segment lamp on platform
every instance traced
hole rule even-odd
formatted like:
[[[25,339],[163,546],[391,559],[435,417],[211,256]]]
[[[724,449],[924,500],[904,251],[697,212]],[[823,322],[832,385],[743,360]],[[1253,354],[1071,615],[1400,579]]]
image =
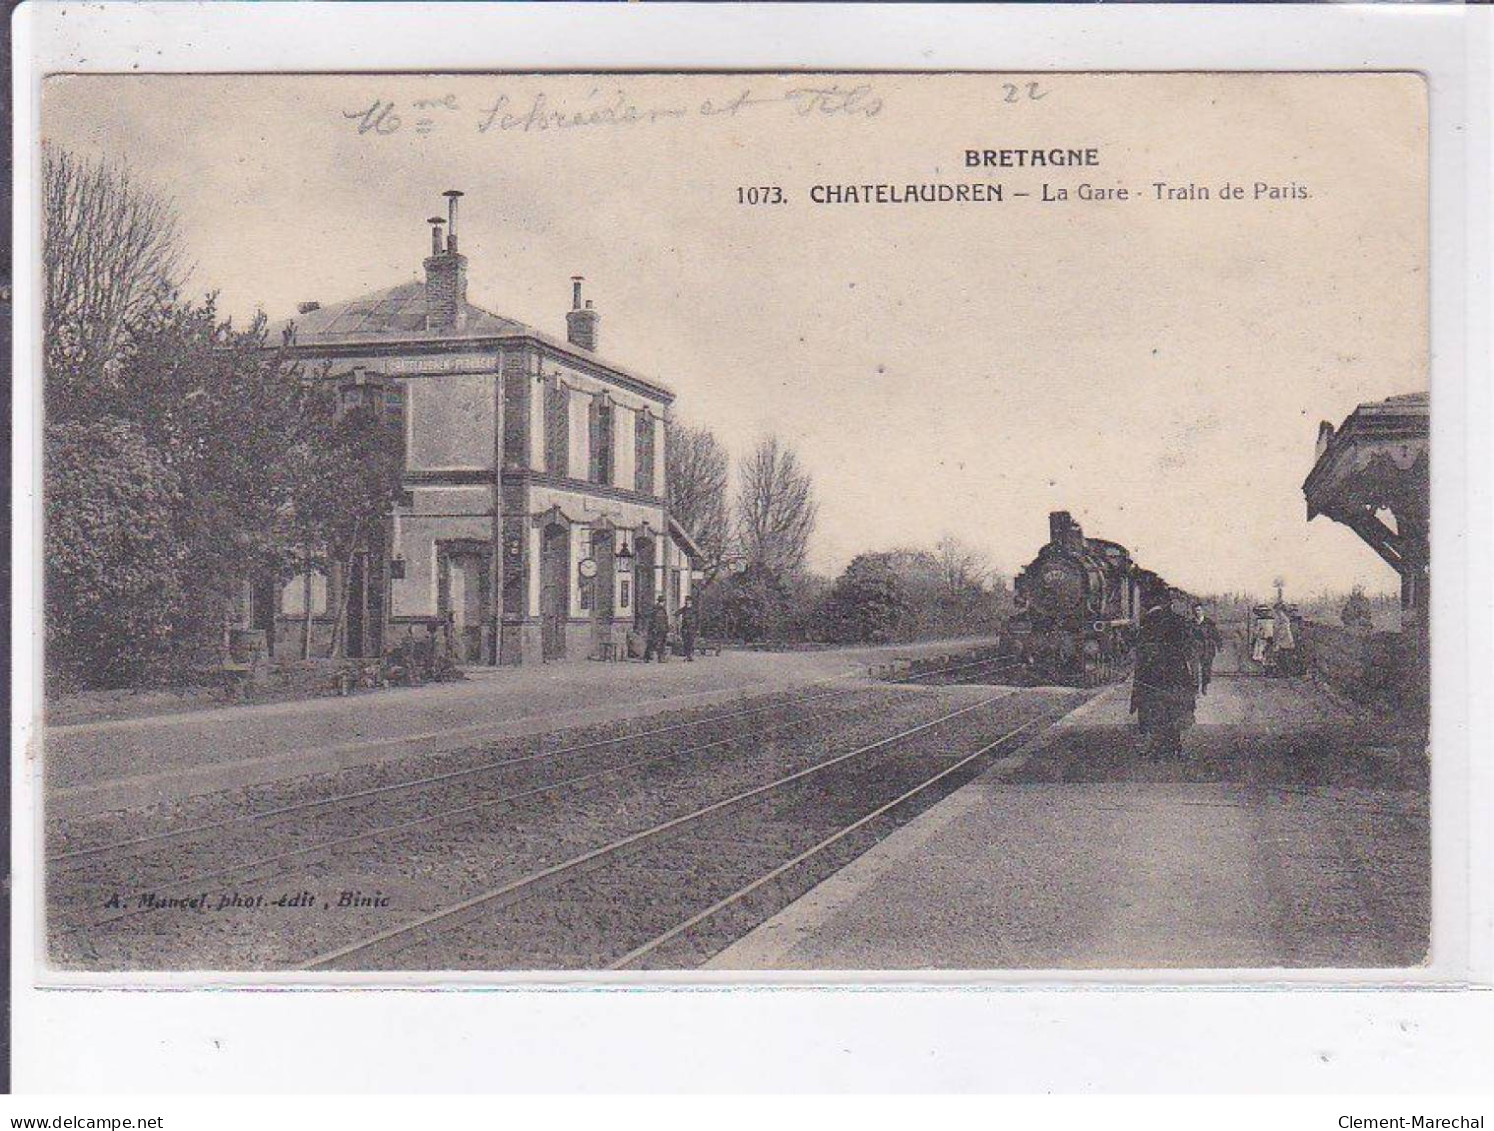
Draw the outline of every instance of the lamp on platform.
[[[619,572],[623,574],[631,574],[634,557],[633,552],[627,543],[623,543],[616,553],[616,561]]]

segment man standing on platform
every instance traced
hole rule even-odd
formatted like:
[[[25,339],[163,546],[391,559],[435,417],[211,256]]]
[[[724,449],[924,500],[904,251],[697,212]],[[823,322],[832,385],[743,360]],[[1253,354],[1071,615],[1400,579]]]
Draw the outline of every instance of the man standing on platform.
[[[698,631],[698,613],[693,604],[693,598],[687,596],[679,613],[679,629],[681,637],[684,659],[688,662],[693,662],[693,653]]]
[[[1195,604],[1193,610],[1194,618],[1192,627],[1197,668],[1199,694],[1206,694],[1211,678],[1213,664],[1221,645],[1221,638],[1215,623],[1205,612],[1202,604]]]
[[[656,655],[659,663],[667,662],[668,637],[670,624],[665,598],[661,593],[649,615],[647,641],[643,660],[647,662]]]
[[[1198,683],[1191,662],[1193,658],[1193,634],[1188,619],[1171,609],[1169,588],[1154,584],[1144,595],[1145,611],[1140,622],[1130,710],[1137,715],[1145,753],[1152,761],[1176,758],[1182,755],[1182,732],[1193,724]]]

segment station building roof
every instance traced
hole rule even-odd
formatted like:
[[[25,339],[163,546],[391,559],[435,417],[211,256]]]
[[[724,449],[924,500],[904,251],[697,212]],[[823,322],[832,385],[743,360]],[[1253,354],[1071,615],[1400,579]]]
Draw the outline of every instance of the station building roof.
[[[471,348],[474,344],[526,339],[542,345],[584,369],[606,376],[620,377],[667,404],[674,400],[675,392],[656,380],[643,376],[520,321],[499,315],[470,303],[463,303],[458,327],[434,329],[428,327],[427,283],[412,280],[352,299],[324,305],[307,303],[295,317],[272,323],[267,340],[276,346],[290,333],[289,345],[294,351],[314,356],[440,352]]]

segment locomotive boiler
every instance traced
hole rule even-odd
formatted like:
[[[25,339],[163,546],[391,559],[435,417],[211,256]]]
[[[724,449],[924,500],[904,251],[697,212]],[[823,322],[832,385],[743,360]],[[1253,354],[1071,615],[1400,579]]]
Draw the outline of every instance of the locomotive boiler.
[[[1154,583],[1163,584],[1155,574],[1136,566],[1124,545],[1086,536],[1068,511],[1056,511],[1049,514],[1050,539],[1013,582],[1016,610],[1008,625],[1009,647],[1014,659],[1048,682],[1090,685],[1122,677],[1129,664],[1142,610],[1142,593]]]

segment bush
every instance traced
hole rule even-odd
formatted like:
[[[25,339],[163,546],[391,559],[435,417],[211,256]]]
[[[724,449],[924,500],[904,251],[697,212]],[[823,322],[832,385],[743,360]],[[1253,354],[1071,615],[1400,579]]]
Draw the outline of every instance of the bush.
[[[111,416],[91,424],[63,423],[47,427],[44,483],[46,620],[46,669],[49,682],[60,688],[114,688],[150,681],[164,671],[170,654],[175,612],[181,600],[180,567],[184,558],[172,521],[180,492],[176,476],[134,423]]]
[[[906,588],[888,554],[862,554],[853,560],[835,583],[826,601],[826,619],[834,640],[851,643],[887,643],[896,637],[909,610]]]

